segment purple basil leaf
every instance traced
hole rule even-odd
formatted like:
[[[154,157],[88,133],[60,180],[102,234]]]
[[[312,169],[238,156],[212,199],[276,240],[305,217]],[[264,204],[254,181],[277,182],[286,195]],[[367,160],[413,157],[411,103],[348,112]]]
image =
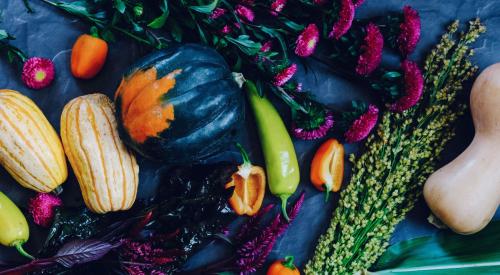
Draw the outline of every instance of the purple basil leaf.
[[[52,259],[67,268],[73,267],[73,265],[85,263],[97,260],[101,258],[107,254],[111,250],[120,244],[111,244],[106,242],[102,242],[97,240],[74,240],[76,241],[71,241],[62,246],[57,253]]]

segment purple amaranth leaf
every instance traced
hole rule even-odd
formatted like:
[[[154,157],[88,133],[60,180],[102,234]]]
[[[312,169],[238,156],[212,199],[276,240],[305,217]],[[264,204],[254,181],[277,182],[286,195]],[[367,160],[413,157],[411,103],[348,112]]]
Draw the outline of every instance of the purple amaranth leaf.
[[[114,248],[118,247],[120,243],[116,244],[112,244],[95,240],[74,240],[76,241],[71,241],[62,246],[57,253],[53,258],[54,261],[68,268],[72,267],[73,265],[85,263],[97,260],[101,258]]]

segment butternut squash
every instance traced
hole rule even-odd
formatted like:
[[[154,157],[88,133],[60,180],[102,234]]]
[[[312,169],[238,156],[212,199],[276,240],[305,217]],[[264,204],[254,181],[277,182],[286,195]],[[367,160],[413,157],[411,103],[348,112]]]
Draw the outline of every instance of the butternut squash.
[[[461,234],[472,234],[481,230],[489,223],[500,203],[500,149],[500,62],[484,70],[476,80],[473,86],[470,98],[470,104],[475,130],[475,135],[473,141],[465,151],[449,164],[440,169],[430,176],[424,187],[424,197],[431,210],[440,220],[454,231]]]
[[[29,98],[14,90],[0,90],[0,162],[15,180],[24,187],[40,192],[49,192],[61,185],[67,179],[67,167],[63,149],[59,137],[40,109]]]
[[[110,99],[104,94],[90,94],[73,99],[64,107],[61,118],[61,133],[64,149],[79,183],[84,202],[91,211],[99,213],[129,209],[135,201],[138,184],[138,173],[139,169],[135,158],[119,138],[115,116],[114,106]]]

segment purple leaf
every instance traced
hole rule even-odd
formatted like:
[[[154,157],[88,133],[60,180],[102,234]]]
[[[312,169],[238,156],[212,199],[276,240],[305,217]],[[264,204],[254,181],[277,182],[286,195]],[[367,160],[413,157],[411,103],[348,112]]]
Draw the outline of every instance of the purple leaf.
[[[66,243],[64,246],[63,245],[57,253],[53,258],[54,261],[57,262],[67,268],[69,268],[76,264],[80,264],[89,262],[97,260],[101,258],[107,254],[111,250],[116,247],[120,246],[120,243],[116,244],[112,244],[95,240],[77,240]]]

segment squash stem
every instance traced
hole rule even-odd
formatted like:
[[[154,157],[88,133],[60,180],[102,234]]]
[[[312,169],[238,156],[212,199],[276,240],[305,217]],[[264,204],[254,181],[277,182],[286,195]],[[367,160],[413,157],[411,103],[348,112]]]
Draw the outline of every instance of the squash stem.
[[[294,256],[286,256],[284,259],[283,263],[282,261],[283,266],[289,269],[294,270],[295,268],[293,261],[294,263]]]
[[[281,202],[282,214],[286,221],[289,222],[290,222],[290,219],[287,213],[286,207],[287,205],[287,201],[290,195],[280,195]]]
[[[32,260],[34,259],[34,257],[30,255],[30,254],[26,252],[22,246],[22,242],[18,241],[15,244],[14,242],[14,246],[21,255],[28,258]]]

